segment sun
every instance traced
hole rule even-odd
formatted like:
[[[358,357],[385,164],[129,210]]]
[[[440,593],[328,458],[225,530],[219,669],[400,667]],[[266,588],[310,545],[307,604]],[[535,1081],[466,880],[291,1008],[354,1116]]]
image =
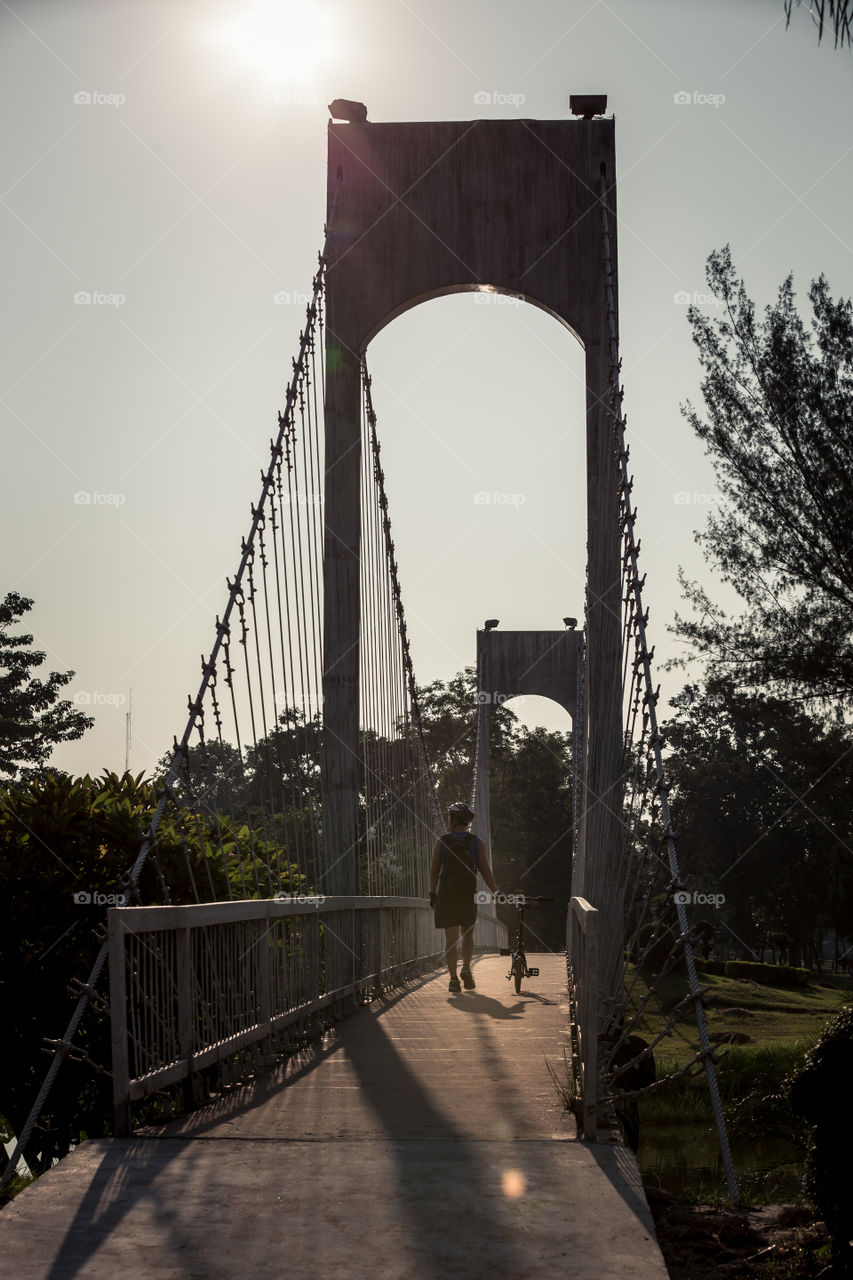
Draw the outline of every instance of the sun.
[[[332,44],[332,24],[328,6],[312,0],[248,0],[215,23],[210,31],[213,39],[240,63],[274,84],[312,76],[322,69]]]

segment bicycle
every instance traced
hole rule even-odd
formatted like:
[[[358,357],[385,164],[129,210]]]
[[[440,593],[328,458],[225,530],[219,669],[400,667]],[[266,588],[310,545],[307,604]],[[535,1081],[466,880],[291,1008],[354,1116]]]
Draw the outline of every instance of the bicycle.
[[[514,904],[518,910],[518,920],[514,943],[512,948],[501,948],[499,954],[512,957],[511,968],[506,976],[508,981],[514,981],[515,992],[519,993],[521,989],[522,978],[539,977],[539,967],[528,967],[524,943],[524,915],[528,906],[534,903],[553,902],[554,899],[540,896],[534,897],[527,897],[523,895],[514,895]]]

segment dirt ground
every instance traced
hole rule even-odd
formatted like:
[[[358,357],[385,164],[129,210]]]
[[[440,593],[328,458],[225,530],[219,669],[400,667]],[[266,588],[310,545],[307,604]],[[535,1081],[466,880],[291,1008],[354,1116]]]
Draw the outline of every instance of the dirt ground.
[[[815,1220],[813,1209],[803,1205],[777,1205],[748,1209],[702,1205],[680,1205],[667,1193],[647,1188],[646,1194],[653,1214],[659,1242],[672,1280],[750,1280],[754,1277],[766,1280],[832,1280],[833,1274],[824,1247],[828,1244],[824,1223]]]

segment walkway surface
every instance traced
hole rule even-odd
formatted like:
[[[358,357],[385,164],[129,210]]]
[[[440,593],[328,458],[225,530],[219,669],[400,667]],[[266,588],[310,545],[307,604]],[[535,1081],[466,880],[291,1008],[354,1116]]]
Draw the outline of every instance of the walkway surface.
[[[315,1047],[268,1075],[182,1120],[133,1138],[86,1142],[0,1213],[0,1274],[23,1280],[250,1280],[256,1277],[343,1277],[364,1280],[531,1280],[586,1276],[596,1280],[667,1280],[633,1155],[620,1145],[585,1145],[574,1138],[574,1123],[564,1111],[550,1072],[565,1074],[565,957],[530,957],[542,970],[517,996],[505,979],[507,961],[491,955],[475,962],[476,991],[450,996],[445,975],[421,981],[346,1018]]]

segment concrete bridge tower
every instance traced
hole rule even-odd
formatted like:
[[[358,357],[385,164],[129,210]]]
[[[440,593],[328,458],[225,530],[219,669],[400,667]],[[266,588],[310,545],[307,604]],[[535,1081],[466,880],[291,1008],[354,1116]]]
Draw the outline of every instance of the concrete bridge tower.
[[[615,122],[588,114],[584,119],[391,123],[330,123],[328,141],[328,227],[326,306],[324,704],[324,836],[327,893],[356,893],[359,742],[360,362],[371,339],[395,317],[421,302],[453,292],[488,290],[515,295],[546,311],[575,335],[585,353],[588,580],[583,740],[584,795],[580,876],[573,889],[613,916],[616,937],[622,936],[621,903],[596,901],[620,881],[616,860],[621,858],[621,574],[618,482],[609,401],[608,330],[602,245],[602,175],[615,265]],[[554,599],[567,599],[566,587],[555,581]]]

